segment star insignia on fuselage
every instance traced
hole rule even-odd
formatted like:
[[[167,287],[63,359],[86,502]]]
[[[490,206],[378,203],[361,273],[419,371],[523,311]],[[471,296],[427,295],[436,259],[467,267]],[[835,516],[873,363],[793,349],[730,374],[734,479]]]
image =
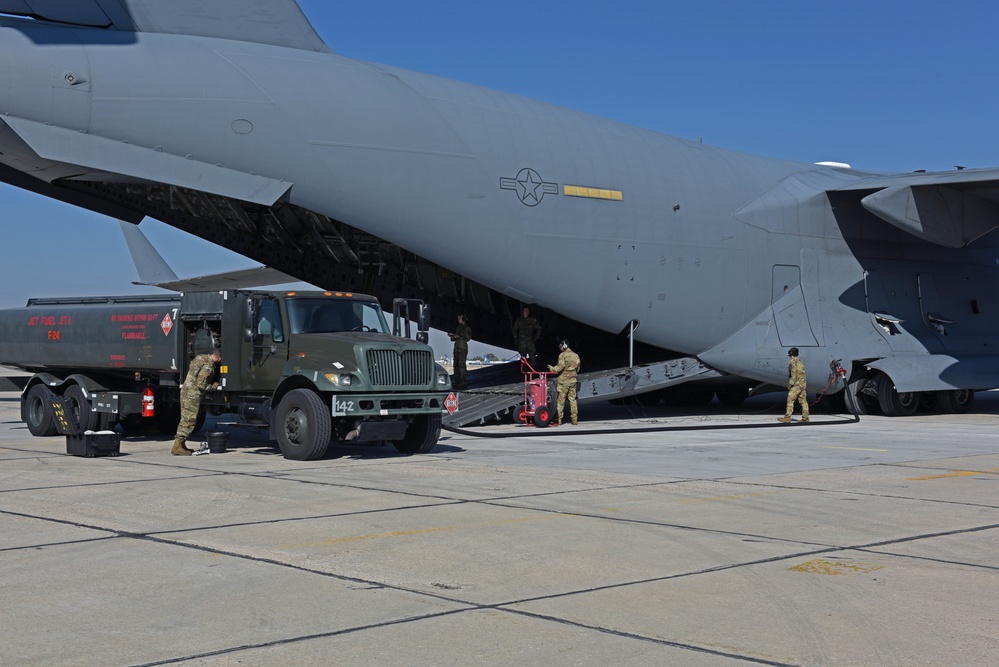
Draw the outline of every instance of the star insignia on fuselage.
[[[540,203],[545,194],[558,194],[558,184],[545,182],[535,170],[528,168],[522,168],[515,178],[500,178],[500,185],[501,189],[516,191],[521,202],[529,207],[533,207]]]

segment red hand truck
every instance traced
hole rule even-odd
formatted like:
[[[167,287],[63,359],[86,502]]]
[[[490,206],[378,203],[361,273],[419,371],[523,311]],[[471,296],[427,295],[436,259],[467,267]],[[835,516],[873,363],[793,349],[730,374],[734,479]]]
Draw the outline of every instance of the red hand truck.
[[[521,371],[524,376],[524,403],[516,412],[517,421],[527,424],[531,420],[536,427],[543,428],[551,424],[555,414],[555,402],[553,392],[550,387],[549,376],[556,375],[555,373],[536,371],[530,364],[527,358],[521,357]]]

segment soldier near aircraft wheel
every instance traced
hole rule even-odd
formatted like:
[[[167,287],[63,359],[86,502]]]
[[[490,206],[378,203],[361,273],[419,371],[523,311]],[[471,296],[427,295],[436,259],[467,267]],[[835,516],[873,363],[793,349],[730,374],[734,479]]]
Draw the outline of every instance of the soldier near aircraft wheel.
[[[806,380],[804,364],[798,357],[799,351],[795,346],[788,351],[789,365],[788,394],[785,415],[777,420],[783,423],[790,423],[794,408],[795,400],[801,405],[802,415],[801,422],[810,422],[806,390]]]

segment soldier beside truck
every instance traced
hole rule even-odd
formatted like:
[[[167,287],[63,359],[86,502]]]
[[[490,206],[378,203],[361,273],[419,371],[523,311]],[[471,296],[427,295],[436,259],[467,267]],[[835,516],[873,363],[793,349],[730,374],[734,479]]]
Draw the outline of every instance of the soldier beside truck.
[[[153,423],[163,434],[175,435],[180,417],[181,388],[192,359],[221,347],[224,356],[203,398],[194,431],[200,430],[207,415],[236,414],[247,423],[265,425],[287,459],[308,460],[324,457],[332,442],[390,442],[403,453],[425,453],[438,444],[442,409],[451,384],[447,372],[436,363],[425,336],[427,317],[423,304],[401,301],[407,312],[394,318],[398,332],[404,322],[408,333],[408,305],[416,305],[421,342],[390,334],[383,311],[375,297],[347,293],[220,290],[154,296],[30,299],[26,307],[0,311],[0,363],[33,373],[21,396],[21,416],[34,436],[55,435],[56,427],[51,400],[56,395],[69,400],[83,430],[101,430],[120,424],[127,434]]]

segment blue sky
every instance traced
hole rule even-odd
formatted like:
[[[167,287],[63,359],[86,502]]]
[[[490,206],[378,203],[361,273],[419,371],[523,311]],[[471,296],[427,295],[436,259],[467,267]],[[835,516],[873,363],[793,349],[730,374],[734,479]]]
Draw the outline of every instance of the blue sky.
[[[955,166],[980,167],[999,166],[999,5],[983,2],[819,2],[795,1],[719,2],[622,1],[618,3],[508,0],[502,3],[369,1],[358,3],[300,0],[300,5],[326,42],[341,55],[417,70],[516,93],[669,134],[741,151],[807,162],[832,160],[875,171],[949,170]],[[117,294],[148,290],[130,285],[137,278],[115,221],[0,184],[0,207],[7,248],[0,263],[0,307],[21,306],[29,296]],[[140,226],[180,276],[190,276],[257,265],[251,261],[151,220]]]

